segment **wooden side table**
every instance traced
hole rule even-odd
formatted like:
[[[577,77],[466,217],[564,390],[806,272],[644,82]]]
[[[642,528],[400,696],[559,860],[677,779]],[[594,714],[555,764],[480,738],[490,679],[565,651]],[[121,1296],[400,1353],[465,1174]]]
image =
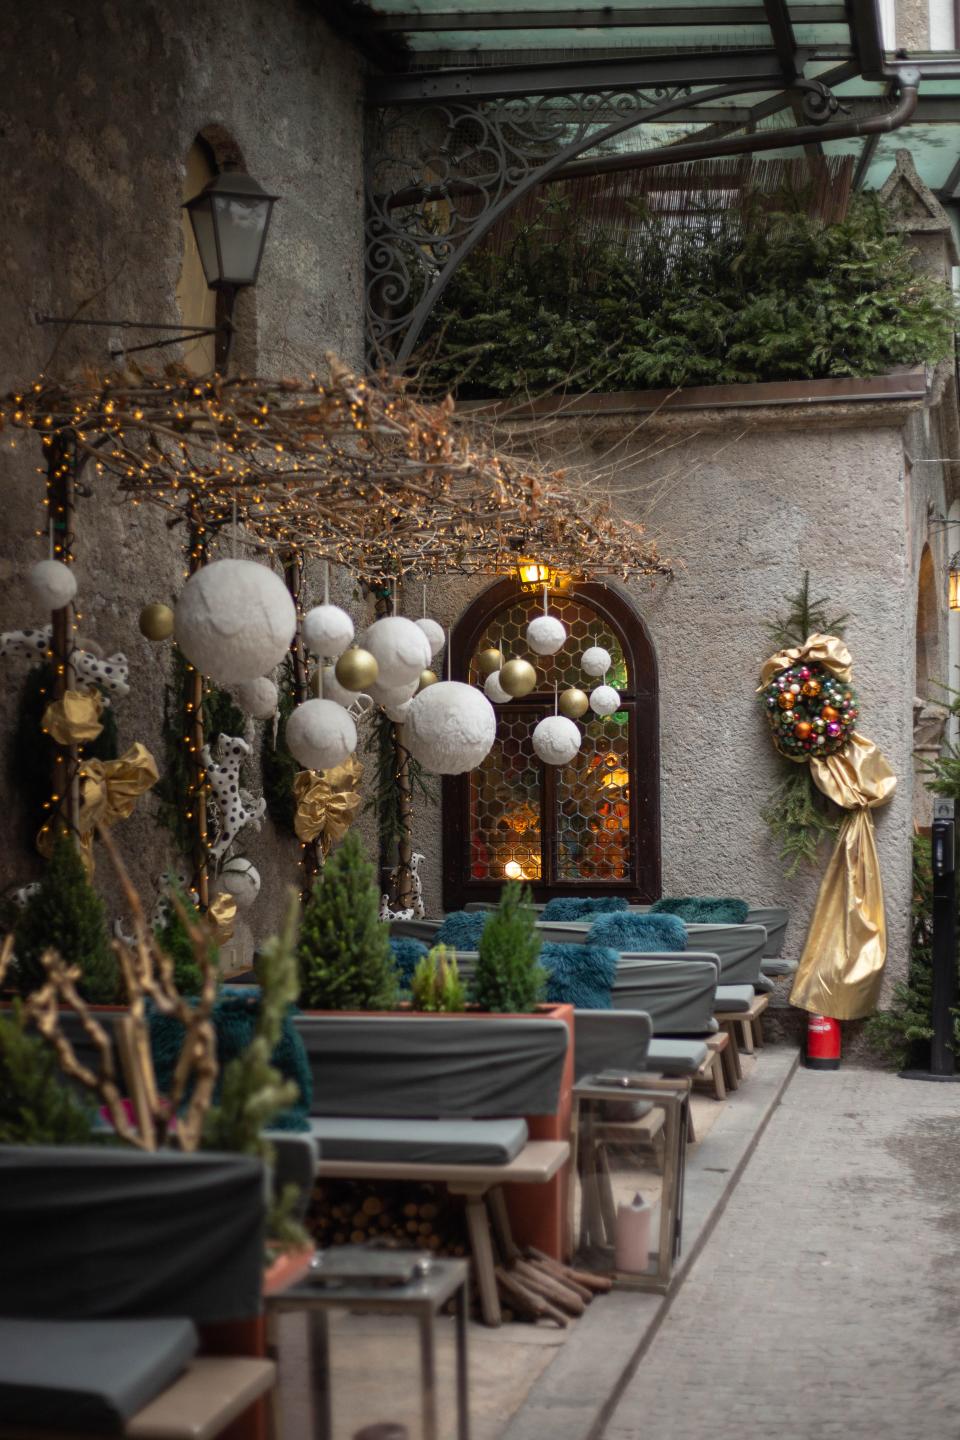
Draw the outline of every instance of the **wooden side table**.
[[[352,1248],[349,1280],[333,1276],[324,1282],[324,1256],[337,1256],[337,1251],[317,1252],[310,1275],[265,1297],[269,1350],[276,1355],[276,1319],[281,1313],[304,1311],[309,1329],[310,1374],[315,1440],[333,1440],[332,1407],[329,1359],[328,1312],[338,1308],[357,1312],[410,1314],[417,1321],[420,1341],[421,1406],[423,1440],[438,1440],[436,1382],[435,1319],[449,1300],[456,1298],[456,1364],[457,1440],[469,1440],[467,1339],[469,1267],[467,1261],[414,1254],[408,1256],[418,1270],[413,1279],[400,1284],[383,1284],[380,1274],[385,1254],[395,1259],[400,1252],[382,1252]]]

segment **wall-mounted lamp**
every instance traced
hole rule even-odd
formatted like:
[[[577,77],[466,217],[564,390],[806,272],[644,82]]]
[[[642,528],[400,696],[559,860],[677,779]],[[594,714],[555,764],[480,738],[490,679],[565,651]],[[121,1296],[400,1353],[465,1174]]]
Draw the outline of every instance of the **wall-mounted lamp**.
[[[960,611],[960,552],[956,552],[949,560],[949,608],[953,611]]]
[[[521,590],[525,592],[537,592],[542,590],[545,586],[556,591],[563,591],[569,588],[572,578],[569,574],[547,564],[528,558],[519,558],[516,564],[517,574]]]

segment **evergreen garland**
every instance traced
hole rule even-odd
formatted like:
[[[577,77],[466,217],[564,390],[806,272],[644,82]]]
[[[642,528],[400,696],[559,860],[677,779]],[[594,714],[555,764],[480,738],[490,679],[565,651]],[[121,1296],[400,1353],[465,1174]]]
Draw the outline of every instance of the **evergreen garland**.
[[[895,230],[876,195],[856,195],[843,222],[825,226],[807,214],[802,196],[778,195],[776,214],[761,197],[745,197],[745,209],[704,211],[696,225],[678,226],[673,219],[645,212],[626,245],[583,229],[569,203],[548,190],[535,219],[519,225],[505,253],[477,252],[459,268],[435,313],[425,361],[425,380],[464,399],[540,392],[557,385],[569,390],[600,391],[882,374],[897,366],[936,361],[951,351],[956,310],[947,286],[916,271],[910,242]]]
[[[533,1011],[544,994],[547,976],[539,961],[541,942],[535,927],[535,914],[532,907],[529,888],[518,881],[510,881],[502,888],[499,905],[485,924],[478,943],[478,958],[471,997],[481,1010],[496,1013],[527,1013]]]
[[[278,716],[275,736],[273,726],[268,724],[264,727],[261,743],[261,771],[263,792],[269,816],[279,828],[291,835],[295,835],[296,802],[293,789],[295,777],[302,768],[288,750],[285,740],[285,727],[295,706],[294,682],[292,661],[289,657],[284,661],[278,681]]]
[[[364,753],[375,757],[376,768],[374,789],[364,806],[364,813],[376,816],[382,846],[388,848],[396,845],[403,836],[404,826],[397,783],[397,770],[399,761],[397,727],[382,710],[377,709],[364,745]],[[418,797],[433,805],[437,804],[437,793],[419,762],[411,755],[408,764],[408,771],[411,796],[415,801]]]
[[[373,1010],[393,1008],[398,994],[398,972],[389,942],[388,926],[379,920],[379,899],[372,866],[367,859],[359,836],[351,830],[327,860],[304,909],[298,951],[302,1002],[311,1008],[337,1010]]]

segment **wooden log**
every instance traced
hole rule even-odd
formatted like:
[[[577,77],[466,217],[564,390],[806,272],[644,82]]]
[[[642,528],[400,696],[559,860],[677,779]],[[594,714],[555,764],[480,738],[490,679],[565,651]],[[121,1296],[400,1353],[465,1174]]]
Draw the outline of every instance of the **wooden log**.
[[[595,1293],[572,1278],[572,1273],[560,1264],[548,1265],[539,1261],[529,1259],[524,1262],[534,1267],[562,1284],[586,1304],[591,1302]]]
[[[555,1277],[551,1276],[547,1271],[537,1268],[534,1263],[522,1260],[517,1262],[512,1273],[521,1277],[523,1282],[568,1313],[575,1316],[583,1315],[586,1307],[584,1301]]]
[[[608,1293],[612,1288],[613,1281],[608,1277],[570,1267],[562,1267],[580,1284],[597,1293]],[[527,1257],[544,1263],[548,1266],[558,1266],[559,1262],[532,1246],[528,1246],[526,1251]]]
[[[567,1316],[540,1294],[533,1291],[519,1280],[516,1276],[500,1267],[495,1267],[495,1274],[499,1288],[507,1293],[508,1297],[516,1302],[523,1311],[537,1318],[545,1318],[553,1320],[559,1327],[566,1328],[568,1323]]]

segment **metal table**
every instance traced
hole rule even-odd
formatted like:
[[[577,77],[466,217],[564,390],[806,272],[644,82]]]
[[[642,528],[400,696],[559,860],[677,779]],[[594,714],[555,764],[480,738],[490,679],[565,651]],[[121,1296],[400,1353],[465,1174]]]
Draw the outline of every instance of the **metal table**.
[[[310,1370],[315,1440],[333,1440],[332,1407],[329,1362],[328,1311],[339,1308],[358,1312],[407,1313],[417,1319],[420,1337],[422,1430],[423,1440],[438,1440],[434,1320],[444,1305],[456,1296],[456,1354],[457,1440],[469,1440],[467,1340],[469,1264],[464,1260],[435,1258],[431,1255],[410,1255],[419,1270],[413,1281],[388,1285],[377,1280],[378,1262],[382,1264],[384,1252],[356,1250],[351,1257],[352,1278],[317,1284],[309,1275],[284,1290],[264,1298],[271,1349],[275,1350],[276,1317],[283,1312],[305,1311],[309,1328]],[[324,1255],[336,1252],[318,1252],[313,1268],[322,1275]]]

